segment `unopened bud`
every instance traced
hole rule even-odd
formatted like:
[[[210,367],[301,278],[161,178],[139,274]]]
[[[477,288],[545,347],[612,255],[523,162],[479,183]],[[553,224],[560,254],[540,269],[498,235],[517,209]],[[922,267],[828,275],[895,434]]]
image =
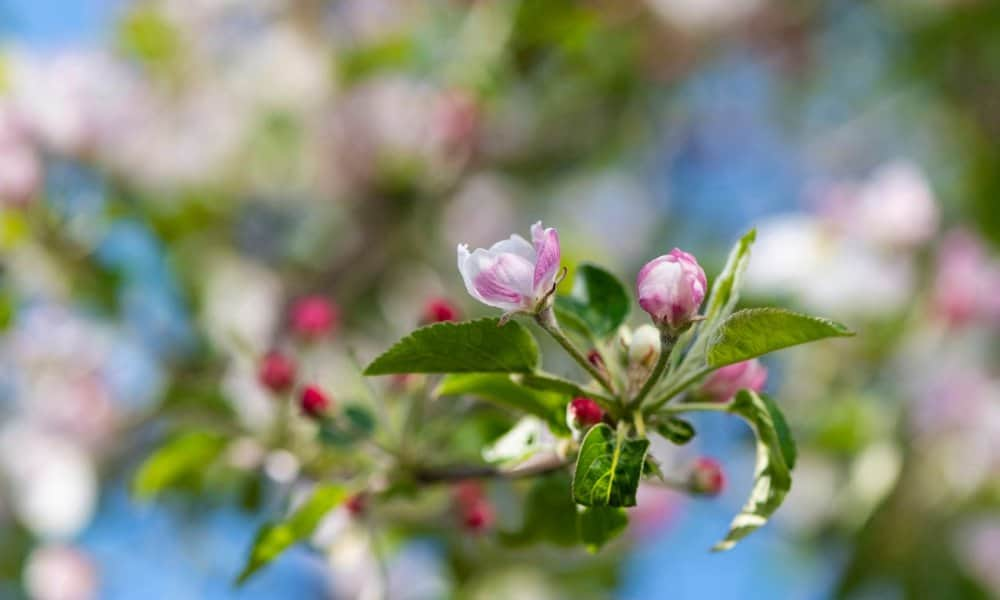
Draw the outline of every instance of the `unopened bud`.
[[[747,389],[757,392],[761,391],[766,383],[768,375],[767,369],[756,358],[722,367],[710,375],[701,388],[702,392],[718,402],[728,402],[740,389]]]
[[[426,324],[442,322],[456,321],[459,317],[459,310],[452,302],[445,298],[433,298],[425,304],[421,319],[421,323]]]
[[[690,472],[688,481],[689,489],[692,493],[712,496],[717,495],[722,492],[725,486],[725,476],[722,467],[719,462],[711,458],[705,457],[700,457],[695,461]]]
[[[305,415],[315,419],[323,416],[331,408],[331,402],[326,395],[318,386],[311,385],[305,387],[301,393],[300,402],[300,408]]]
[[[640,366],[648,368],[653,366],[659,358],[661,350],[661,338],[659,330],[654,326],[647,324],[639,327],[633,332],[631,342],[628,348],[628,357],[630,365]]]
[[[585,397],[576,397],[567,405],[567,422],[570,428],[577,431],[585,429],[597,424],[603,420],[604,412],[598,404],[592,399]]]
[[[275,393],[281,393],[290,389],[295,380],[295,363],[281,352],[271,351],[262,358],[259,368],[258,377],[261,384],[269,390]]]
[[[291,326],[295,332],[303,338],[316,339],[330,332],[336,327],[339,317],[339,311],[333,303],[320,296],[307,296],[296,301],[292,307],[290,313]]]
[[[693,255],[676,248],[669,253],[652,260],[641,269],[637,278],[637,294],[640,306],[651,316],[657,325],[678,332],[688,327],[696,317],[707,290],[707,280],[704,272]]]

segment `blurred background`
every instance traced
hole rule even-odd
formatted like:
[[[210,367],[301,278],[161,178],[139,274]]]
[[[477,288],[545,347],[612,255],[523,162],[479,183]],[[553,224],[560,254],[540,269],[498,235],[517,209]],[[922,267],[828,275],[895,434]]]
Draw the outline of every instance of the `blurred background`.
[[[1000,117],[1000,4],[987,0],[780,1],[776,0],[0,0],[0,597],[47,600],[220,598],[366,598],[381,567],[392,598],[1000,598]],[[428,300],[448,298],[464,317],[491,313],[466,296],[453,261],[456,243],[486,246],[541,219],[560,230],[566,265],[593,259],[630,281],[643,262],[676,246],[697,254],[711,277],[740,233],[759,227],[744,303],[774,303],[836,318],[859,332],[856,338],[783,353],[767,360],[770,391],[785,411],[801,447],[791,495],[771,523],[728,554],[707,553],[745,499],[753,473],[753,442],[740,422],[701,418],[695,448],[656,448],[676,463],[700,453],[720,459],[730,477],[718,499],[694,499],[662,489],[643,490],[627,537],[596,556],[542,548],[502,553],[490,540],[461,541],[414,526],[393,531],[379,567],[369,541],[333,522],[330,539],[291,551],[241,589],[232,586],[258,524],[272,517],[298,476],[297,458],[254,445],[275,409],[258,382],[254,359],[282,339],[289,303],[312,294],[336,303],[337,331],[299,356],[309,374],[341,398],[358,392],[355,352],[366,359],[417,325]],[[139,463],[177,426],[191,421],[238,429],[226,477],[153,503],[135,500],[129,485]],[[494,489],[500,530],[519,505]]]

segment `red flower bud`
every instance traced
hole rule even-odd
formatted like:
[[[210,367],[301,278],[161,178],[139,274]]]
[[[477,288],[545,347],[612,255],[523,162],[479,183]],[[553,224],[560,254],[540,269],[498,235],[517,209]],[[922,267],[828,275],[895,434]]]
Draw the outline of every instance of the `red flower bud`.
[[[568,417],[571,427],[579,428],[583,428],[595,425],[603,420],[604,412],[598,404],[592,399],[585,397],[575,397],[568,406]]]
[[[597,349],[592,349],[586,354],[587,361],[595,367],[603,371],[606,367],[602,356]]]
[[[328,411],[331,405],[331,402],[323,391],[318,386],[310,385],[304,388],[301,394],[300,401],[300,407],[303,413],[308,416],[314,418],[318,418]]]
[[[349,497],[345,503],[345,507],[351,516],[356,517],[363,515],[367,508],[368,502],[368,498],[366,494],[362,493],[359,493]]]
[[[477,533],[482,532],[492,527],[495,520],[495,514],[492,506],[487,500],[480,500],[464,510],[463,519],[463,525],[469,530]]]
[[[695,462],[692,467],[689,477],[689,489],[694,493],[708,495],[716,495],[722,492],[725,486],[725,476],[721,464],[717,461],[711,458],[705,457],[700,457]]]
[[[424,308],[421,322],[425,324],[452,321],[456,321],[459,316],[459,310],[452,302],[445,298],[433,298],[427,302]]]
[[[295,378],[295,365],[293,361],[278,351],[271,351],[262,358],[259,366],[258,377],[261,384],[269,390],[275,393],[282,393],[291,388]]]
[[[295,302],[291,308],[290,313],[291,326],[296,333],[307,339],[314,339],[322,336],[332,331],[337,325],[339,318],[339,310],[333,303],[320,296],[306,296]]]

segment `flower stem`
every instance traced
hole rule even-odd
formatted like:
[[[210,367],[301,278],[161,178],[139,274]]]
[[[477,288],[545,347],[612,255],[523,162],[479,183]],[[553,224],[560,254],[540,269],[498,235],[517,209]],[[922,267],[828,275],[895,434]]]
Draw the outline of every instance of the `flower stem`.
[[[664,329],[661,333],[661,348],[658,360],[654,368],[632,401],[631,406],[638,408],[662,376],[669,362],[677,337]]]
[[[646,431],[644,419],[641,410],[636,410],[633,414],[635,427],[637,435],[641,438],[646,438]]]
[[[603,373],[587,360],[586,356],[579,350],[560,328],[556,319],[554,311],[550,305],[536,313],[536,320],[540,327],[546,331],[567,353],[611,395],[615,397],[615,393],[609,381]]]
[[[718,412],[728,412],[731,404],[727,402],[687,402],[664,407],[661,412],[668,414],[673,414],[687,412],[709,411]]]
[[[649,405],[646,410],[647,414],[654,412],[659,409],[671,399],[699,379],[712,372],[715,369],[711,367],[705,367],[691,374],[667,390],[660,399]],[[690,407],[690,403],[685,405]]]

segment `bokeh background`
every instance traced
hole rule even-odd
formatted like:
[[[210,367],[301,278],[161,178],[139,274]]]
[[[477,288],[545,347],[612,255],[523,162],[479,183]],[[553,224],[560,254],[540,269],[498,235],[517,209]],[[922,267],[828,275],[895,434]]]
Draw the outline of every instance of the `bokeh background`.
[[[273,412],[248,358],[271,345],[293,298],[316,293],[337,302],[342,320],[335,337],[309,352],[309,370],[336,394],[358,384],[351,349],[367,357],[413,327],[428,298],[449,297],[466,315],[487,314],[465,295],[453,262],[456,242],[485,246],[540,219],[560,230],[566,264],[595,259],[629,280],[644,261],[677,245],[696,254],[712,275],[739,234],[758,226],[746,303],[771,302],[848,322],[858,337],[769,357],[769,388],[787,413],[801,450],[791,495],[768,526],[725,555],[708,553],[749,490],[754,452],[742,424],[709,417],[699,420],[696,448],[664,452],[713,455],[727,467],[728,488],[717,500],[693,499],[664,490],[644,490],[627,539],[582,563],[555,552],[484,561],[475,572],[456,568],[451,546],[420,535],[399,538],[386,552],[392,598],[1000,598],[1000,257],[1000,4],[987,0],[780,1],[776,0],[151,0],[0,0],[0,578],[0,599],[361,598],[374,567],[345,549],[295,549],[239,590],[232,585],[257,526],[272,515],[295,472],[284,455],[263,457],[263,491],[204,490],[196,498],[140,503],[128,491],[136,466],[178,421],[207,420],[259,428]]]

